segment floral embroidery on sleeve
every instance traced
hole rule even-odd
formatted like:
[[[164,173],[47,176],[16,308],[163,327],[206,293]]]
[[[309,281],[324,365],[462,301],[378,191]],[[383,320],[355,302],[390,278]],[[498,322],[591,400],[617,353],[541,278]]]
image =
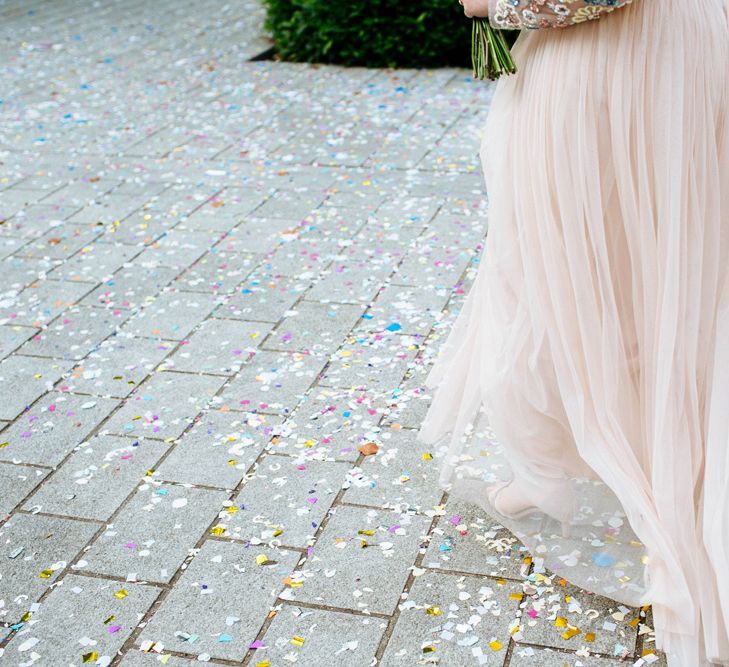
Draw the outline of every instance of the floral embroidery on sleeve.
[[[490,0],[489,20],[494,28],[505,29],[532,29],[565,27],[600,18],[604,14],[631,3],[633,0]]]

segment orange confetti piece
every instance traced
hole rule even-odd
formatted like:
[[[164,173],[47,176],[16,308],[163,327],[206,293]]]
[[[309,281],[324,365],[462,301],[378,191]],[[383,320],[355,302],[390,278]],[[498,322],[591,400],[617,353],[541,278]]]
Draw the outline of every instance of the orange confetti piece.
[[[373,442],[369,442],[360,446],[358,449],[359,452],[366,456],[370,456],[375,454],[380,450],[377,444]]]

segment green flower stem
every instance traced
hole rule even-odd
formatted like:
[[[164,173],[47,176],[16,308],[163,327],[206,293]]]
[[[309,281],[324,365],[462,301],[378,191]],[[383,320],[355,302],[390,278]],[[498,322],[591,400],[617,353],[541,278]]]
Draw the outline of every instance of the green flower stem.
[[[494,80],[505,74],[515,73],[517,69],[502,30],[494,30],[487,19],[483,18],[473,18],[471,53],[474,77],[478,79],[488,78]]]

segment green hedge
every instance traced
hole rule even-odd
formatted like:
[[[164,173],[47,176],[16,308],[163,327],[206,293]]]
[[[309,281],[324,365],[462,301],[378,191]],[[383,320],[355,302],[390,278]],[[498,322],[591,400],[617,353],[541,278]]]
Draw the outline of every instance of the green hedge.
[[[267,27],[273,36],[277,53],[284,60],[303,62],[332,63],[373,67],[405,67],[470,66],[471,26],[457,0],[264,0],[267,10]]]

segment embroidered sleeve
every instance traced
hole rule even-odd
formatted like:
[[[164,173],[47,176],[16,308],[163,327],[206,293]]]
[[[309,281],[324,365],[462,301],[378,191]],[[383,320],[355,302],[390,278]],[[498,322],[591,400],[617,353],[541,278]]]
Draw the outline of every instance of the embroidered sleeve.
[[[489,0],[489,20],[493,28],[504,29],[533,29],[565,27],[600,18],[604,14],[631,3],[634,0]]]

